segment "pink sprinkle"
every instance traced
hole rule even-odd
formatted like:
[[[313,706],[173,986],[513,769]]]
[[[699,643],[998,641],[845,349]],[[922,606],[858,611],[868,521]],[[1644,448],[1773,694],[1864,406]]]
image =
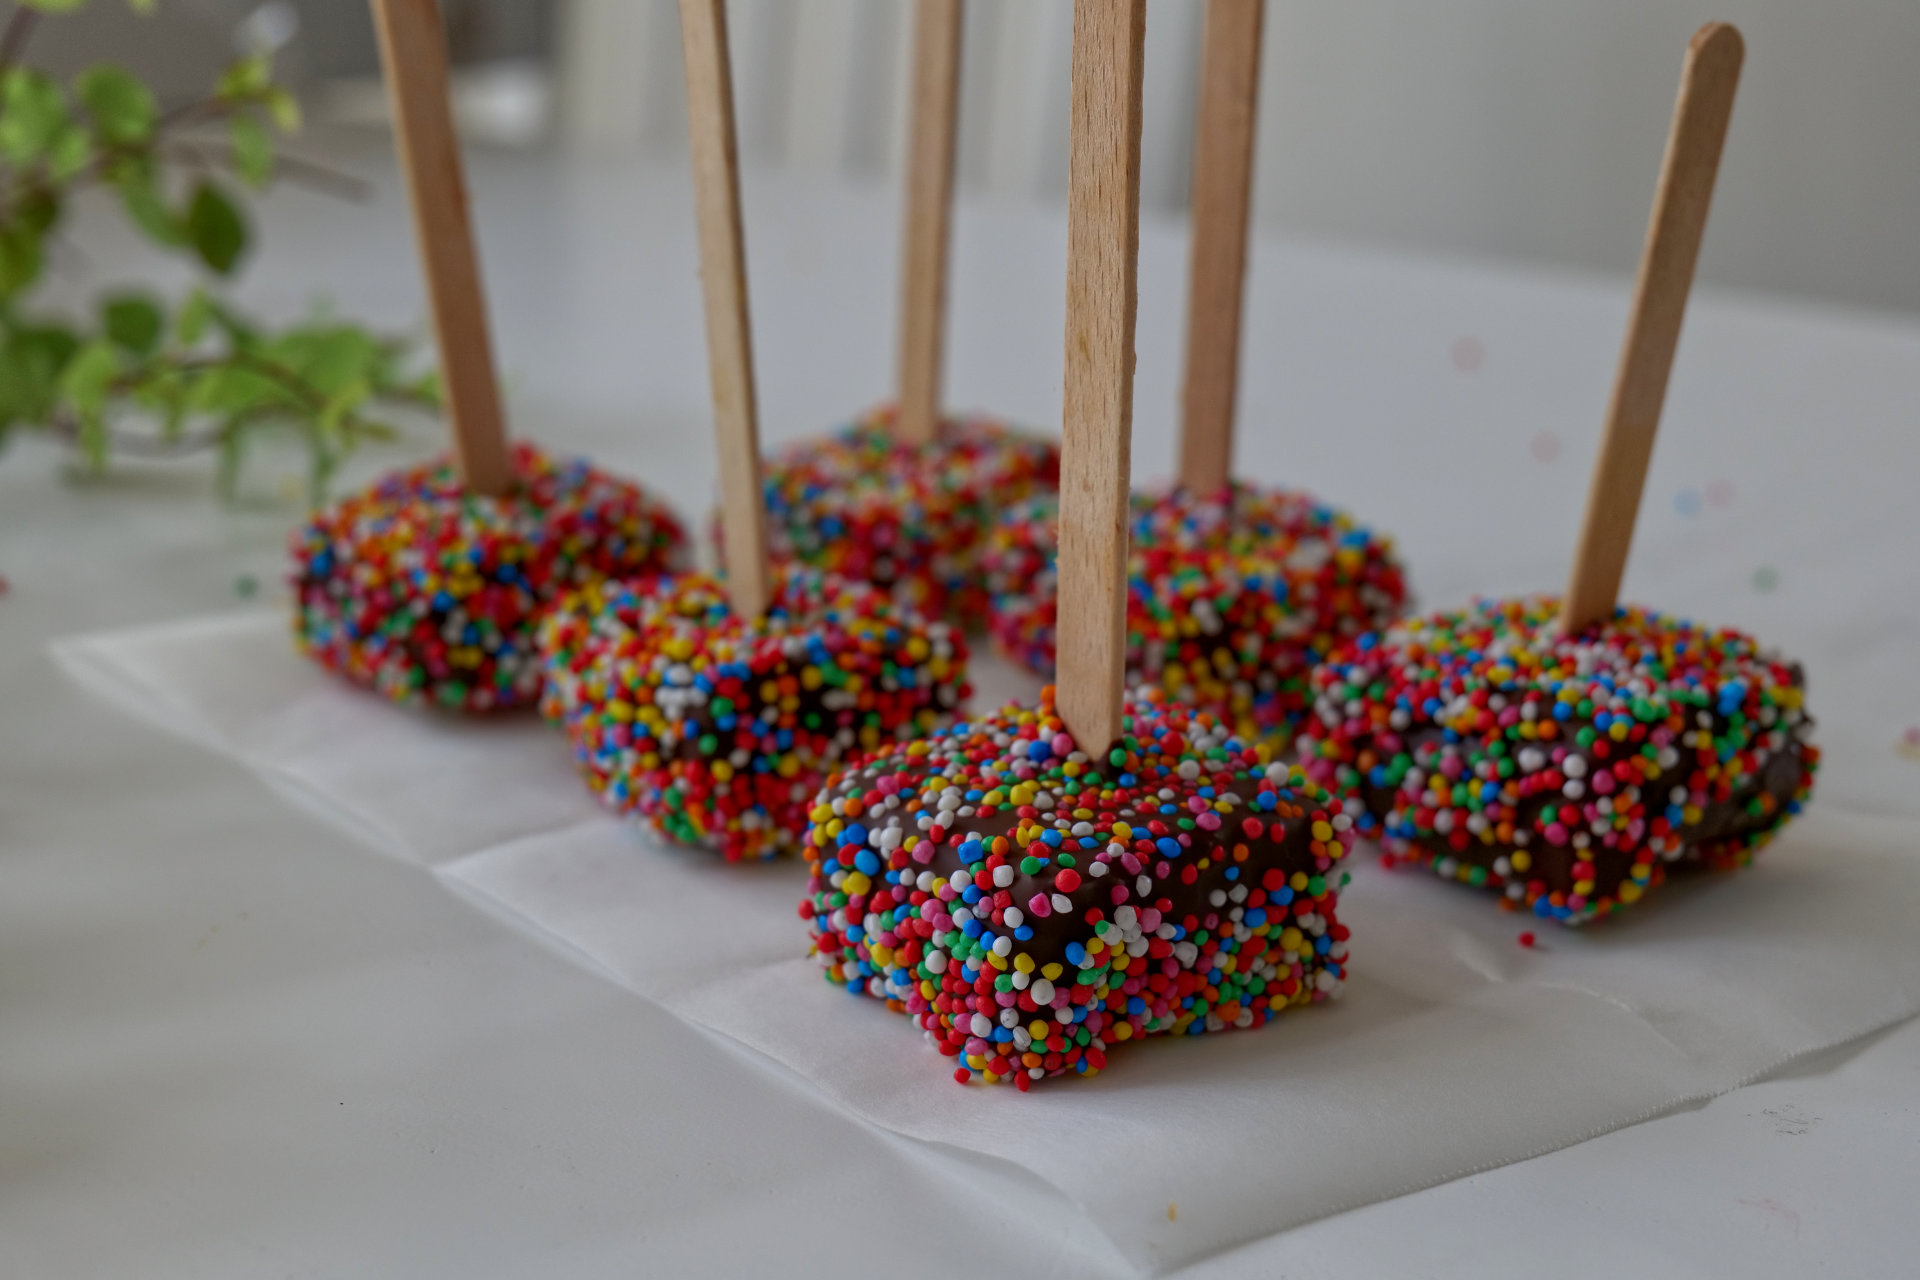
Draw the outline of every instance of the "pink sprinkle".
[[[1036,893],[1029,899],[1028,904],[1029,913],[1036,917],[1046,917],[1051,915],[1052,909],[1046,893]]]
[[[1199,814],[1196,819],[1197,825],[1202,829],[1211,831],[1220,828],[1222,824],[1221,816],[1216,812],[1209,810]]]
[[[1075,741],[1069,734],[1062,732],[1056,734],[1051,741],[1050,746],[1052,754],[1056,759],[1065,759],[1075,750]]]
[[[1556,822],[1548,826],[1545,833],[1551,844],[1560,845],[1566,844],[1569,833],[1563,824]]]

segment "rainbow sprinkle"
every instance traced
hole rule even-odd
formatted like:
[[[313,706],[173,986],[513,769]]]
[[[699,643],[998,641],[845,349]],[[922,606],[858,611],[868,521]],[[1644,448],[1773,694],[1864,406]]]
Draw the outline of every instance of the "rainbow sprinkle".
[[[925,623],[868,585],[797,568],[786,573],[769,614],[751,622],[733,614],[720,581],[697,574],[642,583],[600,582],[563,601],[541,626],[540,646],[549,682],[541,710],[567,730],[588,783],[614,810],[639,816],[673,841],[715,850],[729,861],[772,856],[797,846],[826,773],[849,755],[930,732],[951,720],[965,697],[966,642],[945,623]]]
[[[1058,446],[977,417],[947,419],[936,442],[922,450],[898,444],[892,434],[893,407],[882,407],[832,436],[787,447],[770,458],[764,471],[771,551],[776,560],[797,562],[896,592],[904,604],[927,617],[943,616],[967,625],[984,615],[986,599],[977,568],[978,550],[994,513],[1003,504],[1058,487]]]
[[[1245,736],[1282,735],[1303,716],[1310,701],[1307,674],[1340,642],[1386,624],[1401,613],[1406,600],[1404,577],[1391,543],[1304,494],[1235,484],[1224,493],[1200,497],[1178,488],[1135,496],[1129,565],[1128,664],[1131,677],[1160,685],[1177,699],[1210,710]],[[981,560],[993,600],[989,625],[997,647],[1011,660],[1047,677],[1052,673],[1055,647],[1057,502],[1049,496],[1015,506],[996,524]]]
[[[500,499],[466,493],[447,458],[394,473],[316,514],[292,539],[295,644],[317,662],[398,702],[482,713],[531,706],[541,691],[533,631],[541,610],[561,593],[601,577],[654,573],[677,567],[684,556],[685,534],[671,511],[636,487],[579,461],[555,461],[528,443],[513,445],[514,491]]]
[[[1116,1043],[1157,1035],[1189,1035],[1259,1026],[1288,1009],[1338,996],[1345,975],[1348,932],[1334,916],[1353,824],[1342,803],[1203,713],[1145,687],[1128,697],[1125,736],[1097,761],[1079,748],[1055,714],[1049,687],[1035,710],[1015,707],[867,757],[833,780],[815,803],[805,847],[813,875],[800,908],[828,980],[913,1017],[943,1054],[957,1059],[954,1079],[1029,1086],[1035,1079],[1097,1072]]]
[[[1298,743],[1309,777],[1363,799],[1390,859],[1429,865],[1441,877],[1502,892],[1505,904],[1572,925],[1615,914],[1663,882],[1670,864],[1742,867],[1807,800],[1819,759],[1804,706],[1800,667],[1761,651],[1751,638],[1623,606],[1612,620],[1569,638],[1559,633],[1557,600],[1477,601],[1469,610],[1412,620],[1343,648],[1312,676],[1316,703]]]

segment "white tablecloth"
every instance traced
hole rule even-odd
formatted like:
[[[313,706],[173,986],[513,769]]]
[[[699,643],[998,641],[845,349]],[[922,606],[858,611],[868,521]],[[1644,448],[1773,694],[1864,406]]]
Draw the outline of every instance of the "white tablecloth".
[[[405,867],[361,856],[232,769],[72,696],[42,656],[55,635],[229,606],[240,574],[274,582],[288,509],[214,510],[198,480],[145,470],[74,491],[51,486],[52,459],[29,446],[1,465],[0,730],[0,1149],[8,1152],[0,1234],[20,1275],[527,1274],[838,1272],[881,1256],[928,1273],[1104,1274],[1120,1262],[1103,1236],[1055,1193],[957,1153],[942,1171],[808,1100],[762,1067],[467,911]],[[1624,285],[1426,264],[1316,246],[1265,245],[1256,257],[1243,470],[1316,488],[1402,536],[1426,601],[1550,585],[1570,539],[1624,303]],[[1917,1240],[1901,1202],[1920,1167],[1920,1033],[1908,1026],[1684,1114],[1259,1241],[1198,1265],[1211,1274],[1805,1273],[1896,1274]],[[1920,334],[1912,325],[1708,296],[1689,325],[1628,591],[1750,628],[1792,650],[1915,632],[1915,599],[1883,590],[1912,536]],[[707,493],[711,466],[673,437],[698,421],[702,379],[684,188],[669,180],[484,165],[476,178],[505,364],[518,376],[518,424],[686,495]],[[887,366],[891,198],[761,186],[750,193],[756,294],[770,435],[810,431],[880,394]],[[962,223],[952,399],[1043,423],[1057,404],[1060,228],[1046,217],[973,209]],[[419,312],[402,212],[389,194],[365,215],[297,202],[281,207],[255,298],[285,308],[323,278],[344,306],[406,320]],[[1815,696],[1860,711],[1833,749],[1820,801],[1911,818],[1920,767],[1895,749],[1920,714],[1920,689],[1874,687],[1847,665],[1815,671]],[[1152,227],[1143,237],[1139,469],[1165,470],[1176,367],[1178,239]],[[1422,495],[1439,451],[1498,446],[1553,456],[1523,493]],[[970,1226],[1012,1190],[1030,1210],[985,1241]],[[1849,521],[1811,519],[1808,489],[1849,494]]]

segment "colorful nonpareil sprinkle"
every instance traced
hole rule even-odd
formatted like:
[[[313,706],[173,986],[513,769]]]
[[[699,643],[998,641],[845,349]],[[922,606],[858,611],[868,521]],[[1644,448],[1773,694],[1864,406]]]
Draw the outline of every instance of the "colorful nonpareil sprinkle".
[[[955,1080],[1027,1085],[1043,1077],[1093,1074],[1116,1044],[1153,1035],[1189,1035],[1262,1025],[1281,1012],[1340,994],[1349,936],[1334,916],[1354,823],[1340,802],[1214,719],[1145,688],[1128,697],[1123,740],[1094,754],[1081,750],[1054,712],[1050,687],[1034,710],[1015,707],[867,757],[832,782],[816,803],[805,850],[813,875],[801,909],[828,980],[910,1015],[954,1065]]]
[[[292,537],[296,644],[321,664],[396,701],[483,712],[530,706],[539,698],[540,678],[534,631],[539,613],[559,595],[602,577],[659,573],[679,566],[686,539],[672,512],[634,486],[579,461],[555,461],[527,443],[513,447],[514,489],[502,498],[465,493],[450,462],[441,460],[389,475],[370,488],[322,511]]]
[[[950,722],[967,694],[965,641],[943,622],[926,623],[875,588],[803,569],[786,571],[773,606],[763,618],[747,621],[731,611],[721,582],[704,575],[591,585],[556,608],[541,628],[540,643],[548,684],[542,712],[565,727],[589,785],[615,810],[638,816],[673,841],[715,850],[730,861],[774,855],[798,847],[813,799],[833,767],[851,755],[922,735]]]
[[[1131,677],[1160,685],[1177,699],[1211,711],[1245,736],[1276,734],[1297,722],[1310,702],[1306,673],[1340,642],[1385,625],[1401,613],[1406,599],[1404,575],[1390,542],[1303,494],[1236,484],[1227,492],[1201,498],[1181,489],[1135,496],[1129,562],[1128,661]],[[1057,503],[1050,498],[1030,501],[1011,508],[991,533],[982,563],[994,599],[989,624],[997,646],[1011,660],[1049,677],[1055,657]]]
[[[770,549],[776,560],[792,560],[851,579],[873,582],[927,617],[943,616],[971,627],[983,616],[986,602],[977,567],[978,552],[989,523],[1004,504],[1058,488],[1058,446],[979,417],[945,420],[935,443],[918,448],[900,444],[893,433],[894,411],[888,406],[827,438],[803,442],[775,453],[765,467]]]
[[[1345,647],[1314,674],[1315,704],[1298,743],[1309,777],[1363,799],[1389,857],[1428,866],[1443,878],[1499,891],[1507,905],[1571,925],[1614,914],[1662,883],[1674,863],[1721,869],[1743,866],[1806,801],[1819,758],[1805,711],[1801,669],[1742,635],[1623,606],[1611,620],[1570,637],[1559,632],[1557,600],[1477,602],[1470,610],[1407,621]]]

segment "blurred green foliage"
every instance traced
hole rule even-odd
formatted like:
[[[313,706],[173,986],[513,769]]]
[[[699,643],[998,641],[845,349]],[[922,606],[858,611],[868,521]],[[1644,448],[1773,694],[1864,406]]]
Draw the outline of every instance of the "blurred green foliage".
[[[162,110],[139,78],[111,64],[89,67],[64,84],[24,63],[23,54],[39,17],[78,10],[87,0],[24,0],[0,30],[0,445],[17,429],[46,433],[67,443],[90,471],[104,469],[115,455],[160,457],[212,454],[223,495],[234,493],[249,446],[264,430],[293,430],[304,439],[309,459],[308,498],[319,502],[341,461],[361,442],[395,434],[386,414],[397,407],[438,405],[438,375],[417,373],[415,343],[384,337],[320,312],[291,327],[268,328],[238,313],[210,287],[195,288],[177,305],[137,290],[112,290],[83,318],[35,314],[32,302],[73,197],[90,187],[110,191],[127,218],[156,248],[188,258],[217,285],[244,262],[252,242],[243,193],[262,190],[298,163],[280,153],[276,140],[300,128],[299,103],[273,79],[270,54],[244,56],[226,70],[206,99]],[[154,0],[130,0],[133,10],[149,14]],[[310,176],[342,182],[311,166],[301,166]]]

